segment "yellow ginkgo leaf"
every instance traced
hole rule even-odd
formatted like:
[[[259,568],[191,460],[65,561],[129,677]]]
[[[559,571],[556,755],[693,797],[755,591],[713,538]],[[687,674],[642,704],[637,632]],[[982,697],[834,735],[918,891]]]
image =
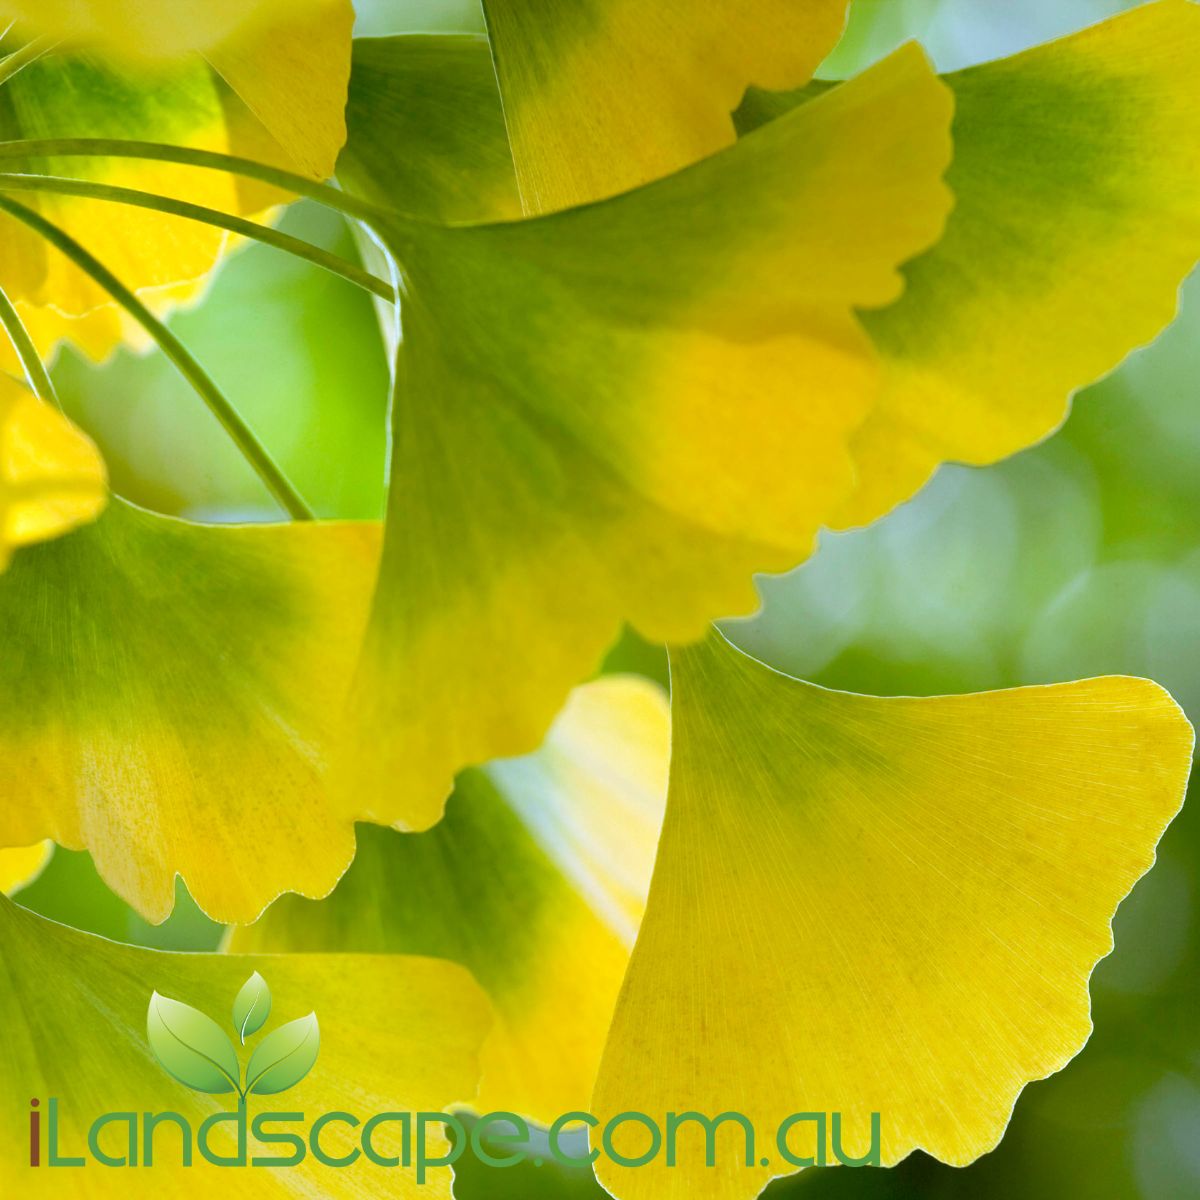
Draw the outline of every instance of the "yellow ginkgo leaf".
[[[587,1108],[615,1002],[644,906],[665,801],[668,740],[668,708],[658,687],[634,677],[607,677],[578,688],[539,751],[525,758],[499,761],[461,775],[443,821],[426,833],[409,835],[362,825],[357,858],[331,897],[321,902],[281,897],[255,925],[236,931],[230,945],[239,952],[346,951],[428,954],[452,959],[468,967],[488,992],[499,1017],[483,1052],[479,1111],[513,1111],[548,1125],[561,1114]]]
[[[854,441],[860,487],[835,522],[840,526],[863,524],[915,493],[941,461],[990,463],[1046,436],[1063,421],[1071,393],[1113,369],[1131,350],[1150,341],[1176,313],[1178,287],[1200,256],[1200,164],[1193,148],[1200,143],[1200,7],[1185,0],[1158,0],[1055,43],[943,77],[955,93],[954,160],[947,177],[957,203],[938,246],[906,267],[907,289],[896,306],[863,317],[884,364],[884,396]],[[743,131],[804,98],[755,95],[738,116]]]
[[[650,1114],[740,1112],[753,1121],[760,1139],[747,1166],[743,1133],[723,1127],[718,1166],[705,1167],[704,1139],[694,1125],[679,1139],[677,1167],[598,1165],[602,1182],[620,1200],[749,1200],[774,1176],[794,1171],[776,1146],[776,1128],[794,1113],[841,1113],[840,1150],[859,1157],[870,1149],[872,1112],[880,1114],[880,1161],[892,1165],[918,1147],[952,1164],[967,1164],[999,1142],[1023,1085],[1063,1068],[1090,1036],[1088,977],[1112,945],[1110,923],[1116,906],[1153,862],[1156,842],[1181,804],[1191,764],[1193,733],[1177,704],[1150,681],[1118,677],[957,697],[877,698],[828,691],[773,672],[714,636],[673,657],[673,741],[667,814],[646,913],[606,1048],[593,1111],[603,1120],[630,1109]],[[790,1153],[834,1162],[838,1146],[816,1145],[815,1122],[791,1130]],[[644,1152],[645,1130],[625,1125],[616,1148],[630,1156]]]
[[[533,4],[525,0],[483,0],[525,207],[529,212],[545,212],[605,197],[665,176],[734,142],[732,116],[749,84],[780,89],[803,85],[837,41],[844,27],[848,0],[669,0],[650,5],[633,0],[554,0]]]
[[[332,175],[339,151],[346,139],[345,109],[351,62],[350,52],[354,13],[350,0],[288,0],[287,4],[262,5],[269,10],[205,52],[207,59],[285,152],[288,161],[303,173],[322,179]]]
[[[125,69],[74,56],[54,55],[35,62],[4,85],[6,104],[0,107],[0,135],[5,140],[48,137],[102,137],[166,141],[197,149],[227,152],[231,149],[218,84],[202,62],[156,68],[149,83]],[[32,194],[26,200],[77,239],[160,314],[198,296],[231,240],[224,231],[147,210],[47,194]],[[48,359],[59,341],[70,340],[97,361],[107,357],[122,340],[145,340],[131,335],[130,323],[103,288],[13,218],[4,215],[0,219],[0,286],[14,302],[41,354]],[[6,159],[3,170],[83,176],[95,182],[132,187],[235,213],[241,207],[232,177],[161,163],[95,159],[46,160]],[[16,371],[16,359],[7,343],[0,346],[0,366]]]
[[[853,483],[845,446],[876,397],[875,365],[852,309],[894,301],[900,284],[896,265],[937,238],[951,200],[939,178],[949,157],[949,101],[918,48],[909,46],[846,86],[689,170],[610,201],[528,221],[460,228],[380,223],[404,274],[404,342],[398,357],[388,529],[373,617],[351,712],[363,748],[347,752],[346,803],[355,814],[414,830],[434,824],[460,768],[534,749],[572,686],[592,673],[625,619],[655,641],[699,638],[709,618],[755,608],[752,573],[798,562]]]
[[[64,40],[68,51],[83,49],[152,69],[194,53],[204,56],[300,165],[323,177],[330,174],[345,134],[344,115],[354,14],[351,0],[158,0],[0,0],[0,19],[15,20],[22,32]]]
[[[67,41],[5,82],[0,127],[2,139],[99,137],[171,143],[193,149],[248,155],[317,177],[330,176],[343,141],[353,16],[350,0],[307,0],[291,4],[130,3],[113,0],[47,5],[0,0],[0,13]],[[38,193],[34,205],[78,240],[159,314],[195,299],[234,240],[220,229],[143,209]],[[94,359],[102,359],[123,341],[144,346],[146,335],[117,308],[102,288],[9,217],[0,218],[0,285],[15,302],[44,358],[63,340],[70,340]],[[69,175],[159,194],[231,213],[257,213],[285,198],[278,192],[219,173],[164,163],[78,158],[57,162],[8,158],[4,170]],[[16,367],[8,347],[2,346],[0,367]]]
[[[378,1114],[433,1113],[473,1099],[478,1079],[478,1050],[492,1019],[486,999],[465,970],[455,964],[402,956],[292,955],[261,957],[164,953],[121,945],[56,925],[0,898],[0,1026],[4,1031],[4,1053],[0,1057],[0,1191],[23,1200],[56,1200],[66,1192],[80,1200],[205,1200],[219,1190],[246,1200],[356,1200],[371,1195],[450,1199],[450,1170],[432,1166],[420,1184],[415,1166],[375,1166],[362,1152],[363,1125]],[[207,1094],[189,1089],[157,1060],[147,1034],[148,1012],[154,993],[194,1010],[249,1084],[231,1014],[234,997],[256,971],[267,984],[272,998],[268,1030],[313,1012],[319,1031],[319,1052],[310,1072],[285,1094],[249,1095],[247,1157],[279,1159],[293,1152],[279,1134],[295,1135],[306,1151],[303,1162],[285,1169],[216,1167],[200,1151],[199,1131],[206,1118],[238,1110],[237,1094]],[[113,1113],[136,1113],[137,1163],[123,1168],[101,1165],[89,1147],[89,1129],[98,1118]],[[181,1166],[183,1137],[178,1120],[152,1130],[153,1163],[145,1163],[146,1114],[175,1113],[190,1128],[191,1165]],[[110,1157],[128,1157],[130,1125],[119,1121],[98,1132],[93,1144]],[[315,1160],[310,1131],[321,1114],[347,1112],[353,1121],[327,1121],[316,1142],[326,1157],[358,1156],[338,1170]],[[53,1169],[49,1164],[50,1106],[53,1099],[59,1156],[85,1157],[82,1167]],[[293,1120],[265,1127],[277,1139],[269,1144],[253,1131],[253,1119],[263,1112],[284,1113]],[[234,1134],[227,1128],[204,1139],[217,1154],[236,1154]],[[392,1153],[400,1138],[394,1124],[376,1129],[377,1150]],[[39,1165],[31,1167],[31,1099],[37,1102]],[[446,1149],[440,1124],[426,1144],[431,1155]]]
[[[0,372],[0,572],[5,569],[15,548],[54,538],[98,518],[108,499],[104,462],[94,444],[61,413]]]
[[[219,921],[249,921],[285,889],[321,896],[332,888],[354,854],[353,828],[334,816],[324,782],[325,763],[365,622],[380,538],[378,526],[333,523],[235,527],[200,526],[159,517],[114,499],[100,521],[68,537],[21,551],[0,581],[0,622],[8,649],[0,659],[0,846],[24,845],[46,836],[65,846],[90,850],[105,883],[152,921],[162,921],[172,909],[178,872],[204,911]]]
[[[49,860],[53,850],[53,843],[43,841],[27,847],[0,849],[0,892],[10,894],[32,882],[41,872]]]

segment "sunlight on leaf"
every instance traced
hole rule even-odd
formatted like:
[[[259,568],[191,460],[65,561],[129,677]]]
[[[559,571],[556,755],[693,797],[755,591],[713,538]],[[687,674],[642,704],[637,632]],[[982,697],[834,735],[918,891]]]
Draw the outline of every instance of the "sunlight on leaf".
[[[499,1019],[483,1051],[479,1111],[515,1111],[548,1124],[562,1113],[587,1107],[601,1050],[644,905],[665,799],[669,731],[666,703],[658,687],[636,677],[606,677],[577,688],[540,750],[526,758],[496,762],[461,776],[444,820],[426,834],[411,835],[361,825],[357,858],[331,897],[321,903],[283,896],[254,926],[236,929],[229,945],[238,952],[343,951],[427,954],[450,958],[468,967],[490,995]]]
[[[937,238],[950,201],[940,177],[948,158],[949,97],[911,46],[847,86],[684,173],[606,203],[530,221],[451,230],[398,222],[381,230],[405,272],[405,340],[398,359],[389,522],[377,596],[351,712],[363,748],[346,753],[346,804],[380,822],[420,830],[439,818],[454,775],[465,766],[534,749],[572,685],[589,676],[626,619],[651,641],[701,637],[708,619],[754,608],[753,571],[785,569],[809,553],[816,532],[853,484],[846,444],[875,397],[875,363],[851,308],[889,303],[899,292],[897,264]]]
[[[919,1147],[953,1165],[968,1163],[998,1143],[1023,1085],[1063,1068],[1089,1038],[1089,973],[1112,946],[1110,923],[1117,904],[1153,862],[1157,840],[1182,803],[1194,746],[1191,728],[1171,697],[1151,682],[1121,677],[954,697],[878,698],[829,691],[786,677],[743,655],[714,633],[703,645],[673,654],[673,746],[667,815],[646,914],[606,1048],[593,1112],[740,1111],[766,1130],[797,1109],[843,1114],[843,1146],[850,1155],[866,1152],[872,1111],[882,1113],[882,1162],[892,1165]],[[674,1169],[601,1167],[602,1182],[621,1198],[752,1198],[784,1165],[744,1167],[736,1150],[716,1170],[704,1166],[701,1138]],[[812,1156],[811,1144],[797,1131],[795,1152]]]
[[[526,211],[545,212],[612,195],[669,174],[734,142],[731,115],[749,84],[778,89],[802,86],[838,39],[845,23],[848,0],[666,0],[651,7],[633,0],[483,0]]]
[[[63,539],[23,550],[0,580],[0,621],[13,652],[0,657],[0,690],[4,714],[0,750],[7,768],[0,777],[0,845],[23,845],[45,835],[70,848],[88,848],[107,884],[151,921],[162,921],[172,909],[177,871],[202,909],[217,920],[251,920],[284,889],[322,896],[330,890],[354,854],[352,828],[334,817],[324,781],[325,765],[366,616],[378,547],[379,527],[347,523],[211,528],[159,517],[115,499],[99,522]]]
[[[236,1097],[190,1090],[217,1079],[193,1074],[203,1057],[192,1054],[178,1084],[158,1062],[155,1014],[164,1014],[187,1042],[209,1021],[206,1012],[225,1012],[242,979],[257,968],[269,973],[285,1014],[319,1012],[324,1037],[319,1062],[288,1097],[286,1107],[311,1114],[351,1107],[364,1121],[377,1113],[437,1111],[472,1100],[478,1079],[478,1050],[492,1020],[487,1000],[465,970],[451,963],[404,956],[283,955],[267,958],[159,952],[128,947],[68,929],[0,900],[0,956],[10,985],[0,990],[0,1026],[5,1032],[4,1054],[0,1058],[0,1149],[6,1193],[27,1200],[49,1200],[62,1196],[61,1172],[29,1168],[29,1098],[57,1097],[60,1151],[79,1154],[95,1117],[125,1105],[140,1112],[178,1112],[197,1130],[204,1118],[236,1108]],[[84,1200],[203,1200],[230,1188],[228,1171],[208,1164],[197,1152],[192,1167],[180,1168],[180,1133],[172,1126],[156,1136],[154,1170],[105,1170],[97,1166],[71,1173],[71,1195]],[[250,1169],[236,1172],[238,1200],[300,1200],[318,1195],[329,1200],[362,1200],[379,1169],[360,1160],[357,1166],[333,1172],[310,1157],[288,1170]],[[409,1168],[387,1170],[389,1195],[450,1200],[451,1172],[434,1168],[423,1187]],[[329,1155],[345,1155],[358,1145],[360,1130],[337,1124],[326,1129],[321,1140]],[[236,1072],[233,1047],[214,1024],[220,1042],[201,1035],[201,1050]],[[249,1136],[249,1154],[279,1157],[281,1150]],[[100,1139],[107,1151],[121,1153],[121,1133],[110,1129]],[[233,1137],[222,1132],[212,1139],[219,1153],[233,1153]],[[391,1150],[399,1135],[380,1131],[379,1144]],[[181,1042],[174,1038],[167,1053],[172,1062]]]
[[[108,501],[104,462],[92,442],[57,410],[8,377],[0,374],[0,573],[7,567],[16,548],[59,537],[97,519]],[[0,579],[0,590],[7,585]]]

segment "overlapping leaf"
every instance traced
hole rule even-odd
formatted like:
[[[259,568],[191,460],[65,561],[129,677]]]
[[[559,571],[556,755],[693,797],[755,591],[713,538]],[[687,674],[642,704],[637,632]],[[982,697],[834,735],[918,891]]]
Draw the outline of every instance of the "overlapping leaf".
[[[848,0],[712,0],[667,0],[650,6],[633,0],[485,0],[484,6],[524,201],[528,212],[545,212],[606,197],[665,176],[731,143],[735,136],[730,117],[749,84],[778,89],[803,85],[843,32]]]
[[[43,33],[73,46],[94,49],[110,58],[136,60],[142,69],[195,54],[203,55],[227,81],[287,152],[316,175],[329,175],[346,133],[343,118],[354,13],[350,0],[256,0],[243,4],[213,3],[209,0],[162,0],[154,5],[135,0],[1,0],[0,17],[16,20],[24,33]]]
[[[99,2],[80,6],[6,4],[2,8],[34,28],[69,38],[64,45],[7,80],[0,95],[0,134],[3,138],[98,137],[169,142],[190,148],[250,154],[320,177],[329,175],[345,137],[344,108],[349,73],[352,12],[347,0],[318,0],[291,6],[216,7],[205,20],[196,15],[211,5],[124,5]],[[159,313],[197,297],[231,241],[225,231],[141,209],[42,194],[32,202],[48,217],[65,228]],[[0,285],[15,301],[43,356],[66,338],[99,361],[123,341],[142,344],[144,336],[93,281],[10,218],[3,217]],[[161,163],[72,159],[62,163],[8,159],[4,169],[79,176],[182,199],[227,212],[257,212],[278,201],[281,194],[216,173]],[[208,65],[189,50],[203,50],[240,99],[233,100]],[[235,24],[229,36],[214,37],[224,20]],[[0,349],[0,364],[14,363],[7,344]]]
[[[52,854],[53,848],[49,842],[40,842],[31,846],[0,849],[0,893],[10,894],[34,881],[44,868]]]
[[[939,179],[948,155],[948,97],[912,46],[836,92],[686,172],[601,205],[510,224],[448,229],[398,220],[380,227],[403,270],[405,340],[398,359],[389,523],[375,608],[350,713],[368,751],[348,753],[347,802],[379,821],[417,830],[436,822],[459,768],[534,748],[572,685],[589,674],[625,619],[653,640],[695,638],[712,616],[753,608],[752,572],[786,567],[807,554],[817,529],[846,495],[852,482],[845,444],[872,404],[876,383],[873,358],[851,309],[889,303],[898,294],[897,264],[937,238],[950,200]]]
[[[1193,150],[1200,137],[1200,12],[1185,0],[1158,0],[1070,37],[1007,59],[944,76],[955,95],[954,161],[947,178],[957,201],[943,240],[906,268],[906,291],[896,305],[863,318],[884,365],[883,399],[853,442],[860,484],[836,524],[862,524],[913,494],[943,460],[987,464],[1043,438],[1062,421],[1071,393],[1114,368],[1131,350],[1150,341],[1175,315],[1178,287],[1200,255],[1200,175]],[[803,98],[752,96],[738,119],[744,131]]]
[[[717,1168],[704,1166],[704,1137],[682,1138],[677,1167],[599,1165],[601,1181],[620,1198],[753,1198],[773,1174],[789,1173],[772,1140],[780,1121],[794,1112],[842,1113],[842,1149],[855,1156],[867,1152],[873,1111],[881,1114],[882,1162],[891,1165],[918,1147],[950,1163],[965,1164],[997,1144],[1021,1087],[1064,1066],[1090,1035],[1088,980],[1095,963],[1110,950],[1113,909],[1153,861],[1155,845],[1182,800],[1192,758],[1193,732],[1170,696],[1148,681],[1117,677],[959,697],[883,699],[832,692],[783,676],[739,653],[717,635],[673,656],[673,745],[667,814],[646,913],[604,1056],[594,1109],[602,1119],[620,1112],[739,1112],[750,1118],[763,1138],[748,1167],[740,1132],[724,1146]],[[814,1126],[802,1125],[792,1134],[793,1153],[816,1157]],[[630,1156],[643,1152],[634,1133],[616,1147]]]
[[[8,648],[0,660],[1,752],[6,768],[0,780],[0,846],[25,845],[40,837],[91,851],[108,886],[152,920],[164,920],[174,903],[176,872],[182,875],[200,906],[217,920],[251,920],[284,889],[319,895],[329,892],[354,853],[353,829],[333,815],[323,775],[366,615],[378,547],[378,526],[343,524],[208,528],[159,517],[115,499],[100,521],[67,537],[23,550],[0,580],[0,618]]]
[[[51,539],[95,519],[108,501],[104,463],[92,442],[59,412],[8,377],[0,374],[0,573],[5,570],[16,548]]]
[[[634,677],[607,677],[578,688],[541,748],[528,758],[498,762],[462,775],[443,821],[427,833],[412,835],[362,825],[356,859],[332,896],[320,902],[281,897],[255,925],[235,932],[230,945],[239,952],[348,951],[428,954],[452,959],[469,967],[491,997],[499,1019],[483,1051],[479,1111],[515,1111],[548,1124],[563,1113],[587,1108],[618,990],[642,912],[665,799],[668,733],[666,702],[657,687]]]
[[[263,958],[162,953],[123,946],[58,926],[0,899],[0,959],[5,965],[6,986],[0,990],[0,1026],[5,1030],[5,1052],[0,1058],[0,1181],[6,1194],[37,1200],[61,1196],[65,1171],[29,1167],[29,1098],[58,1100],[59,1153],[80,1153],[93,1120],[107,1112],[178,1112],[196,1132],[205,1117],[236,1108],[236,1097],[192,1091],[161,1069],[147,1038],[147,1006],[155,992],[202,1014],[225,1012],[241,981],[255,968],[270,974],[284,1016],[317,1010],[323,1034],[318,1063],[287,1097],[287,1109],[310,1114],[351,1108],[360,1121],[387,1112],[432,1112],[472,1100],[478,1080],[478,1050],[492,1019],[486,999],[465,970],[451,963],[404,956],[286,955]],[[154,1170],[87,1168],[70,1171],[71,1194],[85,1200],[137,1200],[161,1197],[202,1198],[229,1187],[229,1173],[195,1155],[191,1167],[180,1167],[179,1132],[170,1125],[156,1135]],[[238,1171],[237,1195],[252,1200],[312,1196],[357,1198],[377,1191],[382,1170],[364,1161],[338,1171],[316,1164],[310,1156],[298,1167]],[[386,1169],[388,1194],[446,1199],[451,1195],[450,1172],[436,1167],[420,1186],[412,1169]],[[328,1155],[351,1153],[361,1131],[336,1123],[321,1134]],[[122,1155],[122,1130],[111,1128],[101,1134],[102,1149]],[[282,1149],[250,1137],[249,1153],[279,1158]],[[213,1138],[218,1153],[232,1153],[231,1144]],[[253,1106],[280,1107],[251,1096]]]

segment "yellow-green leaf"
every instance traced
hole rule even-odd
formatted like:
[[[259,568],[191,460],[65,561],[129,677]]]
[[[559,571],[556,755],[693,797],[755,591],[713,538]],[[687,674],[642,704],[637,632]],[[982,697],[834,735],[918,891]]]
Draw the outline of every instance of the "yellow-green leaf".
[[[23,32],[37,31],[83,46],[94,46],[125,57],[156,61],[174,59],[191,52],[205,53],[235,38],[292,16],[308,16],[332,5],[335,0],[161,0],[151,5],[142,0],[0,0],[0,17],[17,21]]]
[[[882,1162],[892,1165],[918,1147],[952,1164],[967,1164],[999,1142],[1022,1086],[1064,1067],[1090,1034],[1088,980],[1095,963],[1112,949],[1110,920],[1118,903],[1153,862],[1156,843],[1183,800],[1194,736],[1178,705],[1152,682],[1119,677],[974,695],[928,698],[877,698],[827,691],[772,671],[714,636],[673,656],[673,741],[667,814],[648,905],[603,1060],[593,1111],[603,1118],[621,1112],[741,1111],[754,1121],[762,1139],[748,1168],[740,1133],[732,1138],[717,1169],[704,1167],[703,1138],[682,1142],[678,1167],[599,1165],[601,1180],[620,1200],[749,1200],[776,1174],[792,1172],[773,1144],[778,1123],[793,1112],[841,1113],[843,1152],[861,1156],[869,1147],[872,1112],[881,1114]],[[814,1155],[813,1125],[793,1131],[793,1152]]]
[[[35,880],[48,862],[53,851],[53,843],[43,841],[27,847],[18,847],[0,850],[0,893],[11,894]]]
[[[5,104],[0,107],[0,137],[6,140],[54,137],[103,137],[162,141],[205,150],[228,152],[231,148],[218,89],[210,71],[200,61],[157,68],[148,82],[130,69],[72,55],[54,54],[31,64],[4,85]],[[150,211],[96,201],[34,193],[24,199],[78,240],[160,314],[197,296],[230,242],[224,231]],[[104,360],[120,342],[146,340],[99,285],[10,216],[0,216],[0,286],[14,301],[40,352],[48,359],[59,341],[70,340],[94,360]],[[3,170],[76,176],[176,197],[225,211],[239,210],[238,193],[231,177],[162,163],[73,158],[68,160],[5,159]],[[17,371],[16,358],[5,339],[0,339],[0,365]]]
[[[5,571],[15,548],[55,538],[96,519],[108,500],[105,465],[94,444],[57,410],[8,377],[0,373],[0,572]]]
[[[347,753],[346,802],[378,821],[417,830],[438,820],[455,773],[469,765],[534,749],[572,686],[592,673],[624,619],[654,641],[696,639],[710,618],[754,608],[753,571],[786,568],[809,552],[815,533],[852,487],[846,443],[875,398],[875,364],[851,310],[893,301],[900,285],[896,265],[937,238],[950,202],[940,178],[949,154],[949,100],[918,49],[910,46],[847,86],[685,172],[603,204],[517,223],[450,229],[400,223],[383,229],[404,272],[405,338],[398,359],[388,531],[371,625],[351,712],[365,750]]]
[[[149,919],[160,922],[171,912],[178,872],[203,910],[219,921],[252,920],[285,889],[321,896],[331,889],[353,855],[351,824],[335,817],[325,784],[325,767],[366,616],[378,548],[378,526],[345,524],[214,527],[161,518],[114,499],[100,521],[65,538],[23,550],[0,580],[0,621],[10,650],[0,658],[0,846],[24,845],[46,836],[68,847],[89,849],[105,882]]]
[[[881,403],[853,441],[860,486],[835,523],[841,526],[865,523],[916,492],[942,460],[987,464],[1042,439],[1061,423],[1072,392],[1112,370],[1133,349],[1150,341],[1175,315],[1178,287],[1200,255],[1200,57],[1200,8],[1183,0],[1158,0],[1060,41],[944,77],[955,93],[954,160],[947,177],[957,201],[942,241],[906,268],[907,288],[898,304],[863,318],[883,361],[885,385]],[[758,97],[739,114],[743,130],[804,97]]]
[[[443,821],[426,833],[409,835],[362,825],[356,859],[331,897],[318,903],[284,896],[254,925],[236,931],[230,945],[239,952],[348,951],[425,954],[453,959],[469,968],[490,995],[499,1019],[483,1051],[479,1111],[514,1111],[548,1124],[565,1112],[586,1109],[628,956],[642,914],[665,800],[668,739],[667,705],[658,687],[633,677],[607,677],[579,687],[537,753],[463,773]]]
[[[605,197],[663,177],[734,142],[731,115],[749,84],[778,89],[801,86],[841,36],[849,0],[667,0],[651,5],[631,0],[483,0],[525,207],[529,212],[545,212]]]
[[[304,1125],[282,1129],[302,1135],[321,1112],[350,1110],[361,1122],[388,1112],[434,1112],[472,1100],[478,1081],[478,1050],[491,1022],[490,1007],[469,974],[455,964],[403,956],[295,955],[260,957],[165,953],[124,946],[68,929],[0,900],[0,1026],[4,1031],[4,1054],[0,1056],[0,1178],[5,1194],[28,1200],[58,1200],[69,1173],[71,1195],[84,1200],[203,1200],[232,1187],[230,1170],[212,1166],[195,1150],[191,1167],[180,1167],[181,1132],[171,1123],[155,1131],[153,1168],[106,1169],[95,1162],[73,1171],[47,1169],[48,1102],[57,1100],[59,1153],[80,1154],[86,1147],[89,1125],[104,1113],[127,1111],[141,1113],[178,1112],[196,1134],[206,1117],[236,1109],[236,1098],[193,1091],[162,1068],[147,1041],[147,1009],[155,992],[204,1015],[225,1015],[241,981],[256,969],[269,979],[283,1023],[315,1010],[321,1026],[320,1054],[313,1069],[282,1098],[250,1096],[249,1116],[270,1110],[306,1113]],[[450,1198],[449,1170],[435,1167],[420,1186],[413,1168],[379,1168],[362,1159],[339,1171],[317,1163],[309,1152],[301,1165],[284,1169],[235,1169],[238,1200],[285,1200],[319,1195],[330,1200],[356,1200],[386,1188],[390,1196]],[[329,1156],[349,1155],[359,1144],[362,1130],[339,1122],[325,1126],[320,1143]],[[40,1101],[43,1166],[29,1168],[30,1098]],[[101,1130],[97,1145],[110,1156],[127,1154],[127,1124]],[[249,1136],[248,1154],[278,1158],[290,1149]],[[217,1153],[234,1153],[233,1135],[226,1130],[211,1139]],[[379,1134],[381,1148],[392,1134]]]
[[[403,211],[452,223],[519,218],[521,207],[500,99],[486,39],[469,35],[410,35],[385,38],[364,38],[355,40],[347,113],[348,139],[338,163],[338,179],[351,192]]]
[[[351,43],[354,13],[350,0],[290,0],[285,6],[279,4],[206,52],[206,58],[278,143],[291,163],[305,173],[322,180],[332,174],[340,150],[346,138],[345,109],[351,65]]]

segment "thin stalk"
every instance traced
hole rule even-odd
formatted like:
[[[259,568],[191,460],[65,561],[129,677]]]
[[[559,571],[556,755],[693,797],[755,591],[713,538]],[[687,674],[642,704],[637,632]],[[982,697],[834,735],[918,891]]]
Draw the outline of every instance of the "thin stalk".
[[[45,366],[18,312],[7,294],[0,288],[0,320],[18,356],[31,389],[40,399],[61,407],[56,391]]]
[[[139,190],[64,177],[0,172],[0,191],[48,192],[123,204],[168,214],[223,229],[277,248],[309,262],[360,287],[389,302],[395,302],[395,293],[391,285],[339,256],[300,239],[263,225],[213,209]]]
[[[0,209],[28,226],[59,250],[106,291],[145,329],[205,402],[275,498],[295,520],[313,520],[314,514],[233,406],[197,361],[173,333],[151,313],[138,297],[76,241],[44,217],[5,195],[0,195]]]
[[[116,139],[75,138],[71,139],[25,139],[0,142],[0,158],[103,157],[161,161],[220,171],[255,179],[308,198],[349,216],[370,223],[379,219],[395,219],[399,215],[354,197],[332,186],[252,160],[204,150],[161,143]]]
[[[58,43],[57,39],[46,36],[32,40],[0,61],[0,85],[4,84],[22,70],[53,49]]]

